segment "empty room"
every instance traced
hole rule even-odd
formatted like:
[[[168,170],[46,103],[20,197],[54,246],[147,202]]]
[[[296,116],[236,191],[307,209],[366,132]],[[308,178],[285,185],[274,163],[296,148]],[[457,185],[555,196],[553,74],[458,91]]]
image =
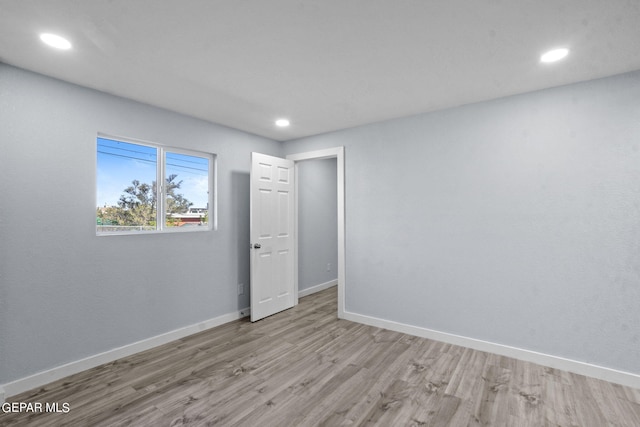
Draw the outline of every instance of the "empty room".
[[[14,426],[316,426],[365,425],[388,426],[640,426],[640,1],[364,0],[191,0],[0,0],[0,169],[4,188],[0,210],[0,425]]]

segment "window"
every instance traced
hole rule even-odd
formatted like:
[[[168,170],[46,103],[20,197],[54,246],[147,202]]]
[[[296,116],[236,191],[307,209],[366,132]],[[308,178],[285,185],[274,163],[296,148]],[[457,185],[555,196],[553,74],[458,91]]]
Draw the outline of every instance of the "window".
[[[97,139],[97,188],[96,233],[100,235],[107,234],[126,234],[165,231],[194,231],[215,229],[215,196],[214,191],[215,155],[211,154],[162,146],[150,143],[127,140],[99,135]]]

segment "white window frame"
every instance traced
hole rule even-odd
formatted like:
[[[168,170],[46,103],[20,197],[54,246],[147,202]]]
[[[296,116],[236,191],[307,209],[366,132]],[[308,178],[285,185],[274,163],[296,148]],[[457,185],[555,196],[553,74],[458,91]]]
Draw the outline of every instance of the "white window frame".
[[[217,154],[177,147],[125,137],[116,136],[99,132],[96,137],[96,154],[97,152],[97,139],[101,138],[126,143],[145,146],[156,149],[157,156],[156,169],[157,202],[156,211],[156,230],[122,231],[96,231],[96,236],[132,235],[166,233],[181,233],[214,231],[218,229],[217,218]],[[208,185],[209,189],[208,196],[208,221],[205,226],[193,227],[166,227],[167,216],[165,211],[166,199],[166,156],[167,152],[204,158],[208,158]],[[96,199],[97,197],[97,182],[96,184]],[[96,161],[96,172],[97,170],[97,159]]]

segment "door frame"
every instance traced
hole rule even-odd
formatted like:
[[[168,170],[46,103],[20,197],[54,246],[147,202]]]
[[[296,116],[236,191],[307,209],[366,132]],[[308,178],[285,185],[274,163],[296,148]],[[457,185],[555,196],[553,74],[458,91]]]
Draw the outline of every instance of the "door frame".
[[[295,214],[294,225],[296,242],[294,245],[294,263],[295,269],[294,273],[295,291],[294,300],[298,302],[298,193],[298,187],[299,183],[298,174],[298,163],[302,161],[336,158],[337,162],[337,202],[338,264],[337,268],[338,276],[338,318],[344,318],[345,308],[345,288],[346,284],[345,263],[345,189],[344,146],[336,147],[301,153],[287,155],[286,158],[294,161],[295,185]]]

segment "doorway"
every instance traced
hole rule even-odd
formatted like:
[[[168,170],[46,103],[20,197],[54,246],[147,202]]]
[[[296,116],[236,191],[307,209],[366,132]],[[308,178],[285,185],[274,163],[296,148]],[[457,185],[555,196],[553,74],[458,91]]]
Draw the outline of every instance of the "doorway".
[[[336,159],[337,203],[337,263],[338,309],[338,318],[343,318],[345,309],[345,282],[346,278],[345,269],[345,204],[344,198],[345,192],[344,183],[344,146],[315,151],[288,155],[286,159],[293,160],[295,165],[294,172],[296,176],[295,182],[297,187],[299,184],[298,175],[300,162],[317,159]],[[298,300],[298,279],[299,251],[298,245],[295,245],[294,254],[295,276],[295,299]],[[295,235],[299,237],[298,202],[298,196],[299,192],[295,191],[296,196],[295,207]]]

